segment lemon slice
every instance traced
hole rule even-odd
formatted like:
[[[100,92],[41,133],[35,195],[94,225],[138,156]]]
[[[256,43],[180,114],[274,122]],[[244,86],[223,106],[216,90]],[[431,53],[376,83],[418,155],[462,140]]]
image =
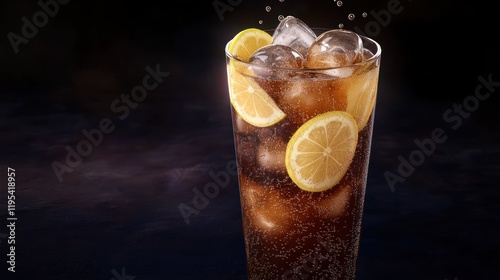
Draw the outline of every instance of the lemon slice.
[[[249,61],[250,57],[255,51],[261,47],[272,44],[272,36],[268,33],[262,30],[255,28],[249,28],[239,32],[231,41],[228,46],[228,52],[234,56],[244,61]]]
[[[248,123],[257,127],[265,127],[273,125],[285,118],[286,114],[278,107],[276,103],[259,85],[252,77],[240,73],[235,67],[228,65],[228,84],[230,101],[233,107],[240,117]],[[249,72],[251,69],[247,69]]]
[[[346,111],[352,115],[357,123],[360,132],[366,125],[373,110],[375,104],[377,89],[379,68],[375,68],[360,75],[356,75],[348,79],[347,96],[347,106]]]
[[[317,116],[304,123],[294,134],[287,145],[285,162],[287,171],[290,177],[296,184],[300,188],[306,191],[313,192],[318,192],[328,190],[337,184],[342,178],[346,172],[354,156],[358,138],[358,128],[355,119],[348,113],[341,111],[331,111]]]
[[[251,124],[258,127],[266,127],[275,124],[283,119],[286,115],[277,105],[273,99],[268,95],[252,77],[254,75],[252,68],[237,60],[231,60],[227,66],[228,76],[228,85],[231,104],[242,119]],[[272,36],[268,33],[262,30],[255,28],[250,28],[239,32],[231,41],[228,45],[227,51],[234,56],[243,61],[248,61],[253,53],[255,51],[261,47],[268,45],[272,43]]]

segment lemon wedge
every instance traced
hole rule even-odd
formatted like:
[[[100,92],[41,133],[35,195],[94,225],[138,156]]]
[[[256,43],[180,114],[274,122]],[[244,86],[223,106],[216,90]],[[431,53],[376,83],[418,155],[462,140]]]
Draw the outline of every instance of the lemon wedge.
[[[357,123],[360,132],[367,124],[371,115],[375,105],[378,81],[378,76],[379,68],[375,68],[371,70],[351,77],[346,82],[348,83],[347,90],[347,106],[346,111],[352,115]]]
[[[252,68],[247,65],[243,62],[231,59],[231,63],[227,63],[229,96],[231,104],[240,117],[248,123],[257,127],[265,127],[273,125],[285,118],[286,114],[280,109],[276,103],[258,83],[253,78],[254,74]],[[249,28],[238,33],[231,41],[228,45],[228,52],[235,57],[243,61],[248,61],[255,50],[261,47],[272,43],[272,36],[266,32],[262,30],[254,28]]]
[[[227,49],[230,54],[244,61],[248,62],[253,53],[258,49],[264,46],[272,44],[272,36],[268,33],[262,30],[255,28],[249,28],[239,32],[230,42]]]

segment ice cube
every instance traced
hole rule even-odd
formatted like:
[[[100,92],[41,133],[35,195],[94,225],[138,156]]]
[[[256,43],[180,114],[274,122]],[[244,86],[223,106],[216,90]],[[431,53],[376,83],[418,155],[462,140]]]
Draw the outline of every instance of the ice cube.
[[[298,211],[296,206],[288,200],[276,189],[272,186],[259,184],[241,175],[240,181],[243,211],[247,215],[252,226],[266,232],[274,234],[287,234],[290,227],[296,222],[295,218],[299,216],[296,212]]]
[[[316,203],[316,207],[318,212],[322,215],[326,217],[332,218],[339,217],[345,210],[349,204],[349,199],[351,195],[351,186],[347,185],[339,189],[335,194],[331,194],[327,197],[322,199]]]
[[[278,68],[302,68],[304,61],[304,57],[300,53],[296,51],[292,48],[288,46],[280,45],[267,45],[255,51],[252,55],[250,59],[251,63],[273,67]]]
[[[311,74],[304,73],[303,76],[297,76],[295,80],[289,81],[286,85],[287,92],[277,101],[278,105],[285,113],[289,121],[297,125],[301,125],[311,118],[319,114],[330,111],[339,110],[345,110],[347,106],[347,98],[346,93],[338,79],[332,79],[329,75],[315,73]]]
[[[327,31],[318,36],[312,44],[306,57],[306,68],[327,68],[348,66],[362,61],[363,57],[363,44],[361,38],[354,32],[342,29],[336,29]],[[342,68],[332,69],[324,72],[333,76],[345,77],[352,74],[353,68],[347,67]]]
[[[286,173],[285,160],[286,148],[286,144],[282,139],[269,137],[266,140],[260,143],[257,149],[257,162],[258,166],[268,171],[280,173]]]
[[[305,57],[311,45],[317,37],[315,33],[304,22],[297,18],[292,16],[288,16],[281,20],[278,26],[273,33],[273,39],[272,44],[277,45],[283,45],[288,46],[292,48],[297,51]]]

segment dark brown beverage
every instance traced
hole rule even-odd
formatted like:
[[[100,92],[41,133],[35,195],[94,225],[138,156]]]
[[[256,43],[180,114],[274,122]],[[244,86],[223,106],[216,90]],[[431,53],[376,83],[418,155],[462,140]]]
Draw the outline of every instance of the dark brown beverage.
[[[243,219],[249,279],[355,279],[356,263],[370,150],[380,59],[380,46],[370,39],[360,36],[363,43],[362,55],[352,64],[332,68],[322,67],[310,68],[288,69],[252,64],[232,55],[228,43],[228,78],[231,100]]]

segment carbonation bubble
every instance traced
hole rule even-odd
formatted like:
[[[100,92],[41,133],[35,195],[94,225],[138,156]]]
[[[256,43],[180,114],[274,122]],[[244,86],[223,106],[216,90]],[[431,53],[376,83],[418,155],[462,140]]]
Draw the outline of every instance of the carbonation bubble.
[[[279,2],[284,2],[286,0],[279,0]]]
[[[279,15],[278,18],[279,21],[281,21],[285,18],[284,17],[283,15]],[[281,1],[282,0],[280,0],[280,1]]]
[[[341,23],[338,25],[340,29],[344,28],[344,24],[342,23]]]
[[[337,6],[340,7],[343,5],[343,2],[340,0],[337,1]]]
[[[258,22],[259,24],[263,24],[263,20],[259,20]]]
[[[362,15],[363,18],[366,18],[368,14],[365,12],[363,12]]]
[[[271,11],[271,7],[270,6],[266,6],[265,9],[268,13],[269,12]]]
[[[348,16],[348,19],[352,21],[353,20],[355,19],[355,15],[352,13],[351,12]]]

